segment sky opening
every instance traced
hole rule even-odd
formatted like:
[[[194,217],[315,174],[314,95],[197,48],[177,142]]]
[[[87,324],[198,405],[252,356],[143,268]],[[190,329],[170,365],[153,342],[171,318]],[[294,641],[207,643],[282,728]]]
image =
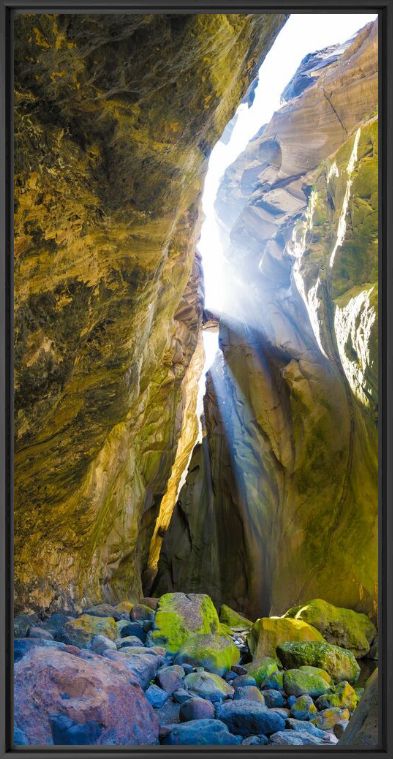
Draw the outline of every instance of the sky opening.
[[[228,291],[228,285],[218,225],[214,209],[214,205],[220,180],[228,166],[233,163],[259,129],[270,120],[274,112],[280,108],[280,97],[286,86],[293,76],[304,56],[334,44],[342,43],[349,39],[363,26],[376,18],[377,14],[292,14],[280,32],[259,70],[255,97],[252,105],[241,104],[236,111],[236,121],[230,138],[226,145],[221,139],[211,151],[202,199],[202,204],[205,217],[202,227],[198,248],[202,256],[205,287],[205,307],[218,315],[225,310],[229,310],[230,304],[225,305],[225,298]],[[205,331],[204,336],[206,357],[205,372],[212,363],[218,347],[218,336]]]

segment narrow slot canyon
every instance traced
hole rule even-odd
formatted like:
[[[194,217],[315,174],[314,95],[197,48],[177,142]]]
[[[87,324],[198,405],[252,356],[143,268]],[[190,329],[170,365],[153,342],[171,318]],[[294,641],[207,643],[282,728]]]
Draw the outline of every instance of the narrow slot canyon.
[[[342,15],[340,29],[326,15],[272,14],[153,15],[23,14],[15,22],[15,530],[14,534],[15,740],[16,745],[275,744],[374,745],[378,646],[378,24],[375,15]],[[80,677],[94,686],[86,696],[91,719],[75,712],[65,682]]]

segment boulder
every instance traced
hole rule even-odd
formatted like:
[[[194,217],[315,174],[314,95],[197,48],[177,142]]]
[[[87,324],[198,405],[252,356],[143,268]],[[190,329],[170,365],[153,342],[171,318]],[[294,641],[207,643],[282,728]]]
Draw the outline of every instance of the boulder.
[[[14,638],[23,638],[28,637],[28,632],[30,627],[37,624],[39,621],[37,614],[26,614],[22,613],[15,616],[14,621]]]
[[[174,691],[172,695],[174,699],[177,703],[182,704],[186,701],[193,697],[192,696],[189,691],[184,688],[180,688],[175,691]]]
[[[359,698],[354,688],[346,681],[342,681],[336,685],[333,692],[329,692],[319,696],[316,701],[316,705],[319,710],[323,710],[331,707],[346,708],[351,712],[356,708]]]
[[[324,670],[336,681],[346,680],[351,683],[357,682],[360,672],[360,668],[352,652],[329,643],[309,642],[289,642],[281,644],[277,647],[278,656],[285,667],[295,668],[305,665],[315,666]]]
[[[179,715],[180,721],[183,722],[202,719],[213,719],[215,715],[215,710],[212,702],[200,697],[192,697],[187,700],[180,706]]]
[[[286,727],[293,730],[297,731],[307,732],[317,737],[322,741],[325,737],[325,731],[318,728],[315,725],[308,721],[297,719],[290,717],[286,721]]]
[[[318,630],[328,642],[338,645],[351,651],[357,659],[366,656],[370,650],[370,646],[377,633],[375,626],[367,615],[350,609],[337,607],[321,599],[314,599],[300,606],[293,607],[286,612],[285,617],[301,620],[308,623]]]
[[[145,604],[141,603],[139,604],[135,604],[130,612],[130,619],[133,621],[154,621],[155,611],[151,607]]]
[[[177,725],[169,726],[170,730],[163,738],[161,743],[165,745],[233,745],[240,744],[241,740],[239,736],[231,734],[224,723],[215,719],[201,719]]]
[[[201,635],[191,635],[182,646],[176,657],[176,662],[180,663],[184,662],[197,666],[201,666],[214,673],[221,675],[231,669],[232,665],[238,663],[240,659],[240,654],[238,649],[231,638],[227,636],[210,633]]]
[[[41,627],[37,626],[31,626],[28,631],[28,637],[31,638],[37,638],[49,640],[53,640],[54,639],[52,633],[45,629]]]
[[[304,694],[308,694],[313,697],[317,697],[327,692],[330,686],[328,684],[325,678],[317,673],[316,674],[299,669],[290,669],[284,672],[283,682],[285,692],[290,695],[300,696]]]
[[[169,694],[164,690],[155,684],[151,684],[145,691],[145,695],[147,699],[153,708],[158,708],[162,707],[169,697]]]
[[[55,612],[48,617],[41,625],[53,635],[54,639],[63,642],[69,641],[65,632],[65,626],[68,621],[74,619],[74,617],[68,614],[61,612]]]
[[[272,675],[277,673],[279,669],[279,662],[274,657],[263,657],[257,660],[254,656],[254,660],[246,665],[247,670],[250,675],[255,678],[256,682],[259,686],[264,682]]]
[[[303,672],[313,675],[318,675],[325,680],[328,685],[331,686],[333,681],[331,677],[328,672],[327,672],[321,668],[308,665],[302,665],[298,668]]]
[[[304,731],[282,730],[270,736],[270,742],[274,744],[285,745],[300,745],[319,744],[321,743],[321,739],[311,733]]]
[[[270,742],[269,741],[268,737],[263,735],[251,735],[253,736],[249,736],[242,741],[242,745],[266,745]]]
[[[225,624],[230,628],[240,630],[246,630],[252,628],[253,622],[249,620],[245,617],[240,614],[227,605],[223,604],[220,610],[220,616],[219,616],[221,623]]]
[[[130,613],[134,605],[134,603],[126,600],[119,603],[114,607],[119,614],[120,614],[122,619],[129,619],[130,617]]]
[[[350,715],[349,710],[345,708],[341,709],[336,707],[331,707],[320,712],[314,717],[312,717],[311,722],[317,727],[322,730],[331,731],[336,723],[345,720],[349,720]]]
[[[317,713],[317,709],[310,695],[305,694],[298,697],[294,702],[290,704],[290,714],[298,720],[309,720],[313,715]]]
[[[154,628],[151,633],[151,638],[153,642],[164,645],[169,652],[178,653],[191,634],[214,634],[220,632],[220,623],[217,612],[209,596],[202,594],[166,593],[159,600],[154,622]]]
[[[283,730],[285,726],[285,721],[283,717],[273,711],[268,709],[262,704],[243,699],[245,700],[241,700],[227,701],[217,708],[217,717],[224,722],[232,733],[246,737],[247,735],[256,734],[260,734],[269,735],[280,730]]]
[[[117,636],[117,629],[115,620],[111,617],[103,617],[86,614],[83,614],[75,619],[68,620],[65,625],[64,630],[69,642],[81,648],[88,648],[93,638],[97,635],[103,635],[114,641]]]
[[[156,654],[152,653],[147,649],[143,649],[140,651],[132,646],[119,651],[107,650],[104,652],[104,656],[114,662],[121,663],[136,679],[142,688],[146,688],[155,677],[158,669],[162,662],[162,657]]]
[[[379,699],[378,686],[378,670],[375,670],[367,681],[364,693],[348,725],[339,741],[339,746],[359,748],[377,748],[379,744],[379,714],[378,703]]]
[[[137,622],[133,622],[122,620],[117,623],[117,627],[118,635],[123,638],[133,636],[137,637],[143,644],[146,642],[147,634],[143,627],[141,623]]]
[[[106,618],[107,617],[112,617],[115,621],[119,621],[122,617],[122,613],[115,607],[109,604],[105,603],[102,603],[89,607],[83,610],[84,614]]]
[[[261,688],[264,689],[283,690],[283,682],[284,672],[278,670],[264,678],[260,684]]]
[[[320,632],[310,625],[301,620],[277,617],[264,617],[256,620],[247,636],[247,640],[250,651],[255,659],[260,659],[265,656],[272,657],[276,657],[276,649],[279,644],[289,641],[323,641],[323,637]]]
[[[163,688],[167,693],[171,694],[182,686],[183,680],[185,676],[185,672],[183,667],[177,664],[163,667],[157,672],[157,680],[161,688]]]
[[[265,704],[265,700],[264,696],[258,688],[254,685],[246,685],[248,686],[238,687],[235,691],[234,700],[248,700]]]
[[[116,639],[115,643],[115,647],[120,650],[124,648],[131,647],[141,647],[141,639],[136,636],[130,635],[132,636],[123,637]]]
[[[216,674],[201,671],[201,672],[190,673],[184,678],[184,686],[197,695],[208,699],[213,702],[220,701],[229,696],[233,696],[234,690],[226,681]]]
[[[14,661],[17,662],[34,648],[52,648],[58,650],[63,650],[72,653],[78,654],[80,650],[78,647],[68,645],[59,641],[34,638],[20,638],[14,640]]]
[[[116,650],[117,648],[116,642],[107,637],[103,635],[95,635],[91,641],[90,646],[93,651],[98,654],[103,654],[107,649],[111,649]]]
[[[239,675],[230,681],[232,685],[236,690],[236,688],[257,685],[257,682],[254,676],[248,674],[244,675]]]
[[[269,708],[280,707],[284,707],[286,702],[285,698],[279,690],[271,689],[263,689],[263,696],[265,700],[266,706]]]
[[[89,740],[96,744],[140,745],[158,743],[158,722],[139,685],[121,661],[112,661],[91,652],[86,652],[88,659],[63,650],[46,647],[34,648],[15,665],[15,722],[22,726],[29,745],[52,745],[56,743],[75,743],[75,735],[89,735]]]
[[[150,608],[154,611],[156,610],[159,602],[159,598],[151,597],[145,597],[141,599],[141,604]]]

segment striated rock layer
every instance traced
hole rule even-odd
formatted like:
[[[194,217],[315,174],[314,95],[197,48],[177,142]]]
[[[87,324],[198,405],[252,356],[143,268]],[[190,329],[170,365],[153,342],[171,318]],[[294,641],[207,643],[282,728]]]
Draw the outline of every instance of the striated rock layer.
[[[202,316],[200,265],[195,255],[200,190],[210,148],[223,131],[285,19],[285,15],[175,15],[23,14],[16,18],[15,73],[15,584],[17,608],[79,607],[85,602],[131,597],[141,593],[140,577],[169,475],[173,493],[197,434],[193,412],[202,359],[194,359]],[[181,460],[173,470],[177,450]]]
[[[220,321],[220,354],[210,372],[205,401],[206,436],[192,457],[189,474],[164,543],[156,584],[159,593],[171,588],[197,592],[208,586],[215,601],[228,603],[251,617],[281,614],[289,607],[319,596],[334,604],[375,615],[377,599],[377,307],[378,234],[377,22],[363,28],[349,44],[307,58],[286,90],[287,100],[226,173],[216,199],[226,263],[224,273],[228,302]]]

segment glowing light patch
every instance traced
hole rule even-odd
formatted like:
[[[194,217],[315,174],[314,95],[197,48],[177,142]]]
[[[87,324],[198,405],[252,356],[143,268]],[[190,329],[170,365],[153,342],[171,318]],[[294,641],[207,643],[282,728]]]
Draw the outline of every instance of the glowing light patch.
[[[312,230],[313,222],[313,216],[317,199],[317,193],[313,190],[311,193],[308,205],[303,220],[297,223],[293,229],[291,242],[287,246],[288,253],[294,257],[295,261],[292,268],[293,276],[297,289],[305,304],[313,332],[320,350],[326,358],[326,353],[323,347],[321,339],[318,312],[320,304],[320,300],[318,297],[318,291],[320,284],[319,276],[314,284],[306,293],[304,281],[301,272],[302,258],[306,249],[307,233]]]
[[[329,182],[333,176],[337,178],[339,177],[339,170],[335,161],[334,161],[330,167],[327,177],[327,181]]]
[[[362,291],[354,297],[342,308],[336,305],[334,320],[334,324],[339,354],[342,366],[351,388],[355,395],[365,406],[369,406],[369,400],[364,391],[366,383],[365,373],[370,364],[370,358],[369,349],[371,330],[376,319],[376,313],[370,302],[370,296],[375,287],[371,287]],[[348,344],[356,355],[356,359],[348,355],[347,348]]]
[[[361,128],[359,127],[355,136],[353,147],[346,171],[348,177],[346,185],[346,189],[338,224],[336,241],[330,257],[329,266],[332,268],[338,248],[341,247],[344,241],[346,230],[346,219],[351,192],[352,182],[352,176],[357,159],[358,146],[361,132]]]

